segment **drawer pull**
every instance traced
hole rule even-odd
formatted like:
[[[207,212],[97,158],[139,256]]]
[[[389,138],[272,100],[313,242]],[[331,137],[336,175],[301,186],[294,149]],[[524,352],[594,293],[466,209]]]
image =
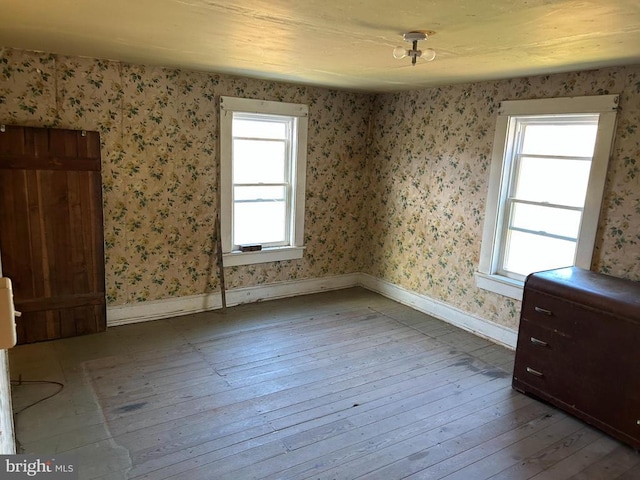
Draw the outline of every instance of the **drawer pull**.
[[[538,339],[534,337],[530,337],[530,340],[532,344],[544,347],[548,347],[548,343]]]
[[[526,367],[526,372],[538,377],[543,377],[543,373],[540,372],[529,367]]]
[[[541,314],[549,316],[553,315],[553,313],[549,310],[541,308],[536,306],[534,309],[537,313],[541,313]]]

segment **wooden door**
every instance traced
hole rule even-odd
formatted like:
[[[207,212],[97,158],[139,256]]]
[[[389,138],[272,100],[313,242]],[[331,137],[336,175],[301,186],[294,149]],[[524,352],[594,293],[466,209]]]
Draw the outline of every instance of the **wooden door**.
[[[0,134],[0,253],[4,275],[12,279],[16,309],[23,314],[17,321],[18,343],[29,343],[104,331],[106,327],[103,226],[102,219],[100,140],[97,132],[6,126]]]

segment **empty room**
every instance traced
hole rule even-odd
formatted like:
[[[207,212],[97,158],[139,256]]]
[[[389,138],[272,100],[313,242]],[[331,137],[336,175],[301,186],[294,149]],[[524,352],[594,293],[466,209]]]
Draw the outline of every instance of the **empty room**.
[[[0,478],[160,479],[532,479],[640,479],[640,107],[640,4],[636,1],[317,1],[137,0],[0,1]]]

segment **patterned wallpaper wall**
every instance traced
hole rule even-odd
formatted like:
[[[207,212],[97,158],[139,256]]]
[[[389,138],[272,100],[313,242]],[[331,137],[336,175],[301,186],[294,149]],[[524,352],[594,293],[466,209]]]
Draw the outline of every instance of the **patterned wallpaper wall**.
[[[640,280],[640,66],[463,85],[375,96],[218,75],[5,49],[0,50],[0,121],[12,124],[98,130],[102,139],[108,303],[114,305],[217,291],[217,272],[213,264],[218,169],[216,100],[220,94],[309,104],[310,121],[305,234],[307,249],[302,260],[226,268],[228,288],[362,271],[506,326],[516,327],[520,303],[476,288],[473,275],[478,263],[497,104],[502,100],[616,93],[622,94],[615,150],[610,166],[594,267],[600,271]],[[371,145],[365,140],[372,116]]]
[[[309,105],[309,144],[305,233],[307,249],[303,259],[225,269],[228,288],[362,271],[364,251],[352,247],[365,241],[358,214],[365,210],[362,189],[366,142],[361,133],[367,131],[373,96],[225,76],[2,48],[0,52],[0,123],[100,131],[102,144],[107,294],[108,304],[115,305],[203,293],[219,289],[215,264],[215,224],[218,174],[217,133],[218,127],[217,98],[221,95],[304,103]]]
[[[640,66],[454,86],[376,96],[374,110],[373,142],[368,167],[368,218],[364,221],[371,243],[367,272],[413,291],[424,294],[486,319],[511,327],[516,327],[520,303],[477,288],[474,277],[478,264],[493,140],[498,104],[503,100],[546,98],[621,93],[614,153],[610,163],[594,265],[594,269],[617,276],[640,280]]]

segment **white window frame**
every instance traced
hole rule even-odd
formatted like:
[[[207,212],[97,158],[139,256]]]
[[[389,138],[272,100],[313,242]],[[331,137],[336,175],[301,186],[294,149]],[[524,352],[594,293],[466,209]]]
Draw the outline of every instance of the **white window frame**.
[[[578,237],[575,265],[590,270],[601,209],[608,164],[613,145],[618,105],[619,100],[618,95],[595,96],[507,101],[501,102],[498,114],[494,139],[491,167],[479,266],[475,276],[477,287],[519,300],[522,299],[524,281],[501,275],[498,270],[502,234],[505,224],[503,216],[506,192],[510,183],[508,162],[512,155],[509,148],[515,122],[511,121],[512,117],[521,116],[565,115],[578,114],[598,114],[599,118],[596,138],[583,214]]]
[[[220,190],[220,214],[223,263],[224,267],[297,259],[302,258],[304,250],[304,217],[308,116],[308,109],[307,105],[231,97],[220,97],[220,152],[221,166],[220,177],[221,181]],[[286,245],[269,246],[259,251],[242,252],[232,243],[233,221],[233,151],[232,122],[235,113],[242,114],[253,114],[265,117],[283,116],[293,119],[291,158],[289,165],[291,169],[290,223],[288,227],[288,240]]]
[[[266,242],[262,243],[262,248],[270,248],[287,246],[291,246],[291,218],[294,210],[291,208],[293,187],[295,183],[293,176],[295,169],[292,163],[292,159],[296,158],[296,139],[297,119],[291,116],[256,114],[248,114],[237,111],[233,113],[233,119],[277,123],[285,126],[286,134],[286,138],[282,139],[270,139],[242,137],[235,134],[232,135],[232,140],[257,140],[265,142],[273,141],[284,144],[285,166],[284,176],[282,181],[275,183],[268,183],[244,184],[236,181],[236,179],[232,178],[232,191],[239,186],[264,186],[281,187],[285,189],[285,209],[288,221],[285,224],[284,240],[275,242]],[[232,237],[232,251],[239,251],[241,246]]]

